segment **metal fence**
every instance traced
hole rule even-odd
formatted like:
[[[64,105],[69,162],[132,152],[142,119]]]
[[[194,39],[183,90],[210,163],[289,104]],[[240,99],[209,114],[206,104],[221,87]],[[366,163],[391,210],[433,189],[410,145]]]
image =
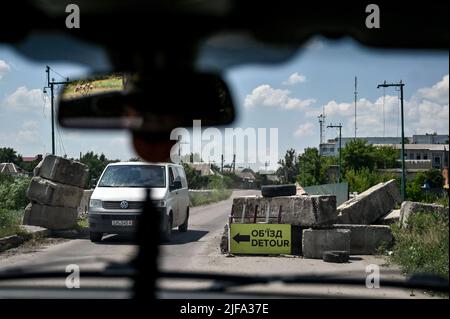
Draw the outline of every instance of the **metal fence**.
[[[338,206],[340,205],[349,199],[349,187],[347,182],[342,183],[334,184],[328,184],[318,185],[303,187],[306,193],[313,195],[336,195],[336,205]]]

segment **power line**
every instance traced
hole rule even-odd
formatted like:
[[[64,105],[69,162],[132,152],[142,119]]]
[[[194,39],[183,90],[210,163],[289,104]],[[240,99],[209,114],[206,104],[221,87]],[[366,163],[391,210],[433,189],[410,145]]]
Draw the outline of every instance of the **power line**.
[[[64,154],[65,155],[67,154],[65,149],[61,133],[60,129],[57,126],[57,133],[59,137],[60,145],[60,149]]]
[[[51,127],[52,149],[52,155],[55,155],[55,144],[54,113],[54,93],[55,85],[69,84],[69,79],[65,77],[65,81],[56,82],[52,77],[50,81],[50,72],[51,68],[47,65],[46,67],[47,79],[47,85],[43,88],[43,92],[47,94],[46,89],[48,88],[50,89],[51,97]],[[62,75],[53,70],[51,70],[55,73],[61,76],[62,78]]]
[[[49,69],[53,71],[53,73],[57,74],[58,75],[63,79],[65,80],[68,78],[66,77],[65,77],[52,68],[50,66]]]

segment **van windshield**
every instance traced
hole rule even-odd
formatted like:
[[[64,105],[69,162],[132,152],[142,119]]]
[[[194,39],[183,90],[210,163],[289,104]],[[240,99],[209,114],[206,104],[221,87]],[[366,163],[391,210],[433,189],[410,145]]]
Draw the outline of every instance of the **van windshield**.
[[[160,165],[114,165],[107,168],[98,185],[100,187],[131,187],[154,188],[161,188],[165,187],[165,167]]]

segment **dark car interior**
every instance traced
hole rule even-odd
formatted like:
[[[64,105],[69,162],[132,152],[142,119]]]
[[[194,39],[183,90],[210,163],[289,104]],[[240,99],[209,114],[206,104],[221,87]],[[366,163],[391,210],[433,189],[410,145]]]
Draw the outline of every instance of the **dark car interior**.
[[[12,44],[19,53],[34,61],[46,60],[75,62],[92,67],[96,73],[120,73],[133,74],[132,90],[120,93],[114,92],[95,97],[89,96],[77,100],[60,101],[56,111],[58,122],[62,127],[84,129],[126,129],[132,132],[132,143],[137,153],[144,159],[154,162],[166,160],[173,141],[168,141],[167,135],[174,127],[187,125],[197,118],[205,118],[205,125],[229,125],[240,114],[233,103],[232,91],[220,77],[224,70],[233,66],[247,64],[262,64],[273,65],[287,61],[300,51],[302,45],[312,37],[318,35],[331,39],[349,37],[372,49],[428,50],[447,51],[449,43],[448,22],[448,2],[438,1],[419,3],[400,1],[378,1],[381,11],[381,28],[373,29],[365,28],[366,2],[348,2],[258,1],[209,0],[199,1],[188,0],[166,1],[117,0],[99,1],[78,0],[77,4],[81,9],[80,28],[67,29],[65,25],[65,8],[69,1],[31,0],[3,2],[0,11],[0,43]],[[93,272],[85,276],[131,277],[134,282],[132,297],[141,301],[155,298],[162,293],[174,298],[190,295],[200,298],[223,297],[228,287],[278,281],[287,283],[302,282],[323,282],[339,284],[357,284],[361,282],[347,279],[308,276],[292,278],[255,276],[251,277],[210,274],[195,274],[159,273],[157,266],[159,235],[158,222],[151,218],[153,207],[148,193],[147,200],[136,237],[140,252],[131,265],[111,265],[109,270],[100,274]],[[214,289],[197,291],[159,292],[154,288],[157,278],[176,278],[186,280],[208,280],[216,282]],[[403,283],[386,281],[386,285],[415,288],[424,287],[447,291],[449,285],[430,278],[417,277]],[[119,119],[125,108],[131,107],[142,115],[144,124],[134,125]],[[91,47],[101,48],[110,60],[111,65],[99,65]],[[60,274],[48,272],[44,274],[21,273],[9,274],[14,278],[30,278],[56,276]],[[229,298],[284,297],[282,296],[234,295]],[[168,91],[174,86],[180,89],[178,94],[167,99]],[[147,95],[153,95],[154,105],[147,105]],[[174,80],[174,73],[181,75]]]

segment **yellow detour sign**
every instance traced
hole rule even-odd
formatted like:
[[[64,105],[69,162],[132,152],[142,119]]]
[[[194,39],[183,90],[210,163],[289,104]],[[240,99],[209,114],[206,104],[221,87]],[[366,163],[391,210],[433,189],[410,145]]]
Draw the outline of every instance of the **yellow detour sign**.
[[[231,223],[229,229],[229,241],[230,253],[243,254],[291,254],[291,225],[287,224],[239,224]]]

